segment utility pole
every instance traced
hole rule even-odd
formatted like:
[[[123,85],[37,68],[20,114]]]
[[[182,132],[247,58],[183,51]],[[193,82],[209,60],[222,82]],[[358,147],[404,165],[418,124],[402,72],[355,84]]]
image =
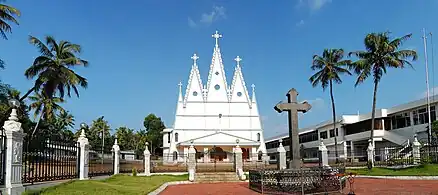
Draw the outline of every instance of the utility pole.
[[[431,124],[430,107],[430,102],[429,85],[429,78],[428,65],[427,48],[426,35],[426,31],[423,27],[423,42],[424,46],[425,64],[426,81],[427,91],[427,103],[428,121],[428,144],[430,148],[431,140]]]
[[[104,151],[105,137],[104,139],[105,135],[105,124],[103,122],[104,116],[101,116],[102,124],[103,124],[102,131],[102,157],[101,164],[104,164]]]

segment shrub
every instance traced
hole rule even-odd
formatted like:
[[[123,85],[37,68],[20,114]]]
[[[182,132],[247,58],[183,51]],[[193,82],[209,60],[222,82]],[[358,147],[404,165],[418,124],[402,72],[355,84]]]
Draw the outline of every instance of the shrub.
[[[135,167],[132,169],[132,176],[137,176],[137,171]]]

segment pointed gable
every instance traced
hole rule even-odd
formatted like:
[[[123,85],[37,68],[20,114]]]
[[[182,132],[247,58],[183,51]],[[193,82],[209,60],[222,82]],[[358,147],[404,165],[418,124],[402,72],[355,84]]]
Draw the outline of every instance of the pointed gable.
[[[238,55],[235,60],[237,63],[236,67],[235,68],[233,79],[231,87],[231,102],[247,102],[249,106],[251,105],[250,102],[249,95],[246,86],[243,76],[243,74],[240,65],[241,58]]]
[[[219,46],[218,45],[218,39],[223,35],[219,35],[217,31],[215,32],[217,33],[212,36],[216,39],[216,44],[214,50],[207,83],[207,101],[215,101],[224,102],[228,101],[228,85],[227,85],[225,73]]]
[[[202,82],[199,71],[196,61],[199,58],[195,53],[192,58],[194,60],[194,64],[192,66],[185,95],[184,102],[185,103],[187,103],[187,101],[203,101],[203,97],[202,92],[203,87]]]

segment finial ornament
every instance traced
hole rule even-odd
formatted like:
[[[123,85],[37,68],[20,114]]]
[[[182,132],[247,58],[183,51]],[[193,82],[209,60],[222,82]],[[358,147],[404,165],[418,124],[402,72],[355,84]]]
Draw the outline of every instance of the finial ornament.
[[[218,33],[217,29],[215,33],[215,34],[212,35],[213,39],[214,37],[216,42],[215,46],[218,47],[218,39],[223,37],[222,36],[222,35]]]
[[[197,61],[199,58],[196,54],[195,52],[191,58],[194,62],[194,64],[197,64]]]
[[[240,65],[240,61],[242,61],[242,60],[238,55],[234,60],[236,61],[238,66]]]

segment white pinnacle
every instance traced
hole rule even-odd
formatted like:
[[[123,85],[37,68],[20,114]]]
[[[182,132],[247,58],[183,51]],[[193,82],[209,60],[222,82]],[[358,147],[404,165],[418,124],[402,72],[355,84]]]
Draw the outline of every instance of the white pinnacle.
[[[194,62],[195,65],[196,63],[199,58],[196,54],[195,52],[191,58]]]
[[[215,34],[212,35],[213,38],[215,38],[216,44],[215,46],[218,47],[218,39],[223,37],[222,36],[222,35],[218,33],[217,29],[215,33]]]
[[[238,66],[240,66],[240,61],[242,61],[242,60],[238,55],[234,60],[236,61]]]

